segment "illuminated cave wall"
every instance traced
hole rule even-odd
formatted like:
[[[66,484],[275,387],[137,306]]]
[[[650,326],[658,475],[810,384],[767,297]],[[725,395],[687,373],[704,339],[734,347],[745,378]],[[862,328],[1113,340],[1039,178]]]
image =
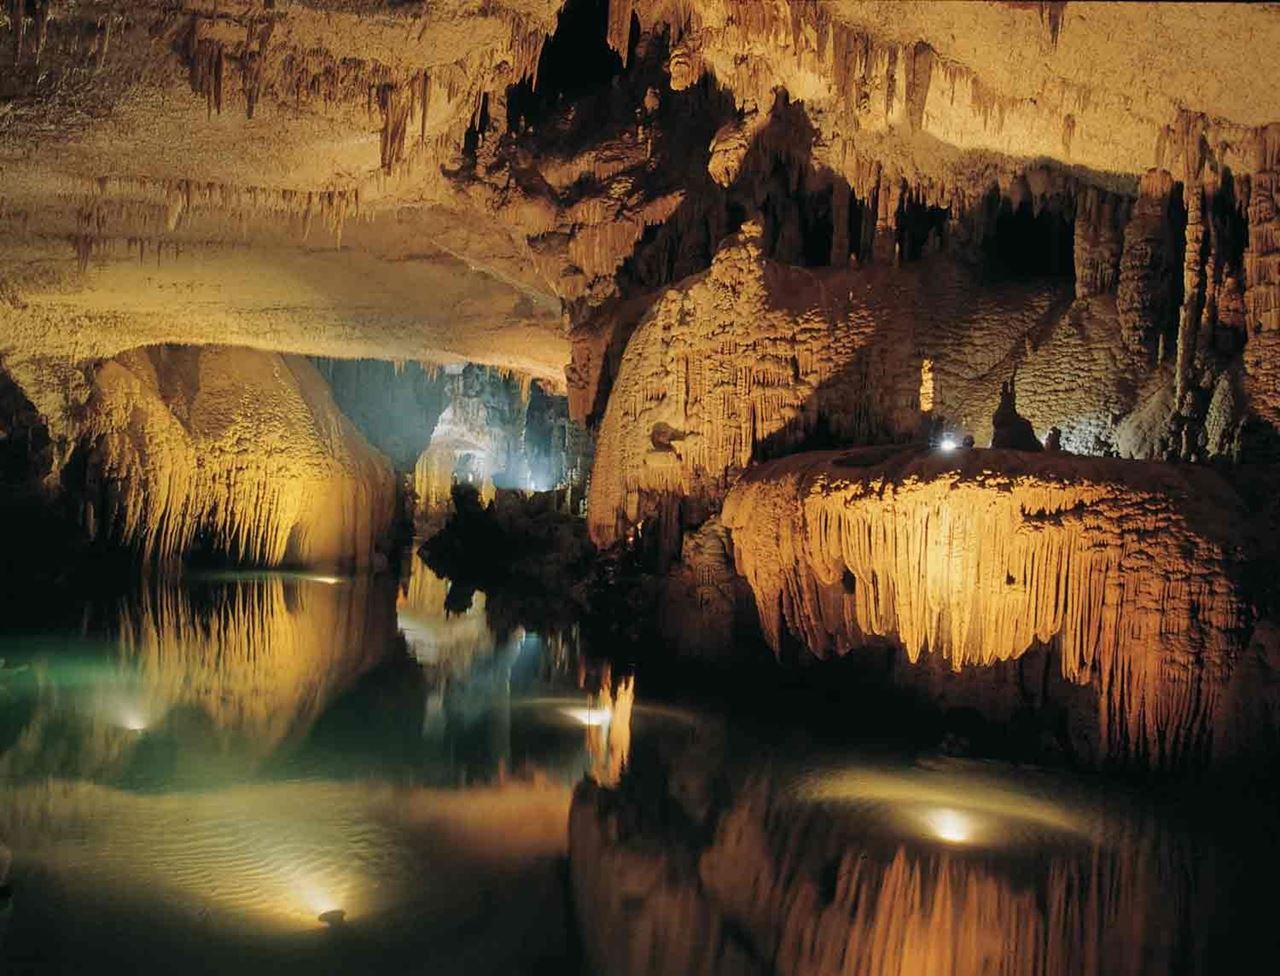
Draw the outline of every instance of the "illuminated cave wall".
[[[755,460],[813,445],[904,440],[925,435],[931,423],[946,422],[958,438],[966,430],[987,439],[1001,381],[1018,367],[1019,404],[1043,433],[1058,420],[1070,444],[1086,443],[1126,401],[1125,381],[1139,370],[1118,369],[1114,356],[1103,352],[1115,331],[1114,304],[1084,300],[1073,306],[1061,282],[1035,278],[984,288],[977,271],[958,262],[936,260],[899,269],[875,265],[857,272],[791,267],[765,256],[761,224],[751,223],[723,245],[708,271],[669,289],[647,313],[627,344],[600,428],[589,516],[595,542],[608,545],[651,516],[697,524],[720,506],[728,486]],[[1097,383],[1080,382],[1082,369]]]
[[[81,500],[81,518],[90,536],[136,548],[146,559],[166,563],[196,550],[253,565],[369,566],[386,542],[396,504],[393,469],[338,409],[322,377],[307,359],[233,348],[156,347],[127,353],[102,364],[95,372],[81,430],[81,458],[73,461],[63,480]]]
[[[607,305],[592,327],[578,327],[570,376],[570,402],[585,411],[608,384],[593,482],[592,535],[599,544],[611,544],[650,517],[677,545],[680,525],[695,526],[718,509],[727,486],[753,461],[810,446],[911,440],[943,431],[989,444],[1001,383],[1014,380],[1020,409],[1040,439],[1057,427],[1063,448],[1073,453],[1198,460],[1241,457],[1252,401],[1245,396],[1244,223],[1230,182],[1187,191],[1162,170],[1146,174],[1134,198],[1092,188],[1050,170],[1031,169],[961,210],[924,210],[905,188],[891,216],[875,226],[868,251],[806,269],[781,259],[766,215],[723,243],[707,271],[677,282],[638,314]],[[605,347],[631,329],[614,363]],[[877,240],[888,249],[875,260]]]
[[[1242,576],[1249,550],[1247,517],[1239,499],[1213,473],[1188,467],[994,451],[941,453],[864,451],[808,454],[759,466],[734,486],[722,518],[732,535],[736,566],[753,588],[765,636],[776,651],[792,636],[817,657],[855,653],[877,642],[900,646],[914,664],[924,655],[939,655],[956,673],[1012,660],[1041,644],[1055,648],[1066,680],[1092,689],[1098,698],[1096,731],[1075,746],[1084,761],[1133,763],[1157,769],[1197,765],[1249,748],[1248,739],[1232,732],[1225,688],[1247,657],[1254,612]]]
[[[472,364],[440,366],[370,360],[316,359],[316,365],[331,386],[336,403],[375,447],[387,456],[401,479],[417,534],[428,536],[451,510],[450,494],[454,483],[473,483],[487,501],[497,490],[542,491],[560,489],[579,494],[586,481],[592,451],[589,433],[569,419],[566,399],[529,376]]]
[[[994,89],[946,49],[963,37],[984,48],[990,43],[978,20],[1008,32],[1027,28],[1021,13],[1000,9],[903,13],[926,40],[907,44],[864,4],[690,5],[679,19],[666,3],[621,1],[609,4],[608,42],[624,59],[617,98],[662,55],[670,85],[637,110],[657,146],[667,137],[666,101],[715,86],[734,106],[707,97],[690,117],[715,129],[705,156],[682,159],[688,173],[702,166],[711,179],[687,177],[682,206],[641,238],[611,287],[571,301],[573,356],[567,372],[571,408],[601,426],[589,517],[596,543],[615,544],[648,520],[669,560],[679,551],[679,536],[716,512],[728,486],[751,462],[805,446],[913,439],[940,428],[987,443],[1001,382],[1015,378],[1020,410],[1041,439],[1057,427],[1063,447],[1072,453],[1158,459],[1265,459],[1272,448],[1249,430],[1267,410],[1266,322],[1274,137],[1240,90],[1218,90],[1249,123],[1230,126],[1171,105],[1125,127],[1112,122],[1124,99],[1078,100],[1054,85],[1067,64],[1089,64],[1099,86],[1121,79],[1128,52],[1065,12],[1052,30],[1027,39],[1024,73],[1002,76]],[[1156,84],[1125,88],[1129,99],[1164,107],[1173,71]],[[1019,98],[1019,80],[1045,97]],[[1033,144],[1044,161],[1025,161]]]
[[[537,491],[564,490],[567,498],[583,486],[590,461],[590,437],[568,417],[565,398],[548,394],[540,384],[491,369],[470,366],[445,372],[445,407],[437,419],[425,449],[417,456],[411,473],[416,525],[426,534],[448,513],[454,484],[472,484],[485,502],[490,501],[498,489]]]

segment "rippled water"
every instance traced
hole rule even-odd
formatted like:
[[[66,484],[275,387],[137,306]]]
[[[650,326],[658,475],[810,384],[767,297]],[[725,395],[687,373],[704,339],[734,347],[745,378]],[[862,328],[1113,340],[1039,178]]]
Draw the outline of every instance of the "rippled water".
[[[497,635],[486,624],[482,594],[463,615],[444,614],[445,584],[416,562],[404,588],[380,581],[296,574],[231,574],[152,584],[122,599],[86,604],[78,625],[0,637],[0,837],[12,855],[12,897],[0,950],[0,972],[305,972],[507,972],[560,971],[573,953],[564,914],[563,860],[570,786],[600,761],[591,744],[599,730],[579,714],[592,700],[580,690],[569,640],[519,630]],[[338,909],[342,923],[324,923],[318,917]]]
[[[0,916],[0,973],[578,972],[585,961],[605,972],[964,973],[1206,973],[1241,971],[1239,960],[1276,950],[1260,889],[1278,864],[1273,814],[1129,792],[1104,783],[1010,766],[818,745],[784,721],[730,705],[731,720],[636,699],[629,678],[588,696],[575,635],[493,630],[482,593],[461,613],[445,613],[448,586],[415,560],[405,583],[300,574],[231,574],[152,583],[121,599],[86,601],[58,625],[0,638],[0,873],[9,857],[13,895]],[[585,774],[610,796],[599,817],[575,818],[576,933],[564,878],[571,794]]]

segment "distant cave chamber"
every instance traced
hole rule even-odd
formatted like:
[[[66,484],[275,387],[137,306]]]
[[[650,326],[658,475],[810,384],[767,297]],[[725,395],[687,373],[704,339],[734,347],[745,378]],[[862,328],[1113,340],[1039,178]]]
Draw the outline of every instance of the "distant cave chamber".
[[[310,359],[233,348],[167,346],[129,352],[94,368],[85,411],[56,469],[51,468],[52,443],[44,429],[19,426],[33,415],[16,401],[5,456],[25,471],[34,490],[41,485],[98,546],[124,547],[146,562],[171,563],[185,559],[229,565],[327,567],[347,570],[388,566],[410,533],[429,534],[448,516],[452,486],[471,482],[489,499],[497,491],[555,492],[566,511],[579,505],[592,450],[590,437],[568,419],[566,399],[512,374],[475,366],[437,367],[369,360]]]

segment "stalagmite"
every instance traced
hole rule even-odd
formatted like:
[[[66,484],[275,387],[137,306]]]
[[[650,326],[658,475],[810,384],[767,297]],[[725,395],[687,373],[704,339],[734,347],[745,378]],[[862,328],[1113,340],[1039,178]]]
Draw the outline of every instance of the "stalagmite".
[[[252,565],[368,566],[388,531],[395,506],[392,469],[338,410],[316,369],[304,359],[230,348],[168,349],[162,347],[128,353],[102,365],[95,376],[82,436],[91,474],[83,500],[103,534],[139,550],[147,560],[170,561],[199,546]]]
[[[1042,643],[1056,647],[1066,679],[1093,688],[1099,697],[1097,758],[1162,768],[1203,762],[1221,722],[1219,695],[1243,653],[1253,615],[1237,580],[1244,556],[1243,511],[1231,492],[1209,472],[1158,465],[996,451],[962,451],[954,455],[858,452],[801,455],[759,466],[741,480],[727,498],[722,521],[732,532],[736,566],[752,586],[768,642],[780,650],[788,630],[812,653],[823,658],[885,640],[903,647],[912,663],[925,654],[941,655],[955,671],[1011,660]]]

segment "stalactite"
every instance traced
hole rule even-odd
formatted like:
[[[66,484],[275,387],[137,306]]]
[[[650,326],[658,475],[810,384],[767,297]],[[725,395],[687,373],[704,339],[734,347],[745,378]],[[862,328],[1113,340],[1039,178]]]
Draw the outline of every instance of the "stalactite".
[[[1133,350],[1154,348],[1174,310],[1170,305],[1170,283],[1175,273],[1172,264],[1175,259],[1169,244],[1173,179],[1166,170],[1152,170],[1143,176],[1131,218],[1125,229],[1123,249],[1120,258],[1117,304],[1120,315],[1122,340]]]
[[[240,60],[243,93],[245,100],[247,118],[252,119],[261,93],[269,43],[274,23],[273,19],[265,19],[259,22],[251,21],[246,28],[245,51]]]
[[[389,173],[403,159],[408,125],[413,105],[412,96],[416,86],[400,86],[393,84],[384,84],[377,88],[377,104],[382,116],[382,126],[380,152],[381,165],[384,172]],[[424,101],[422,112],[425,127],[426,106]]]
[[[9,0],[9,21],[13,44],[13,60],[15,67],[21,60],[26,28],[26,0]]]
[[[1039,12],[1041,20],[1048,30],[1051,46],[1055,49],[1058,44],[1062,23],[1064,19],[1067,6],[1066,0],[1039,0]]]
[[[1125,227],[1128,218],[1129,198],[1088,186],[1076,197],[1076,212],[1074,224],[1074,251],[1076,294],[1079,298],[1114,292],[1119,280],[1119,270]]]
[[[299,106],[314,101],[329,105],[364,103],[367,112],[382,114],[381,169],[385,174],[410,161],[404,142],[408,127],[416,115],[418,126],[417,148],[445,162],[461,149],[467,127],[462,107],[469,113],[488,94],[535,76],[548,26],[540,20],[508,11],[495,12],[506,36],[493,46],[468,50],[454,61],[424,67],[384,62],[373,56],[342,56],[322,46],[305,46],[288,29],[288,13],[223,13],[216,10],[193,13],[175,47],[183,53],[193,91],[205,97],[212,116],[233,99],[243,99],[246,117],[253,118],[264,92]],[[239,70],[239,92],[224,83],[228,70]],[[433,90],[441,96],[429,121]],[[157,33],[170,30],[163,21],[154,26]],[[440,123],[435,139],[428,139],[429,130]],[[275,32],[277,22],[284,22],[287,27]]]
[[[205,97],[209,117],[215,112],[222,114],[225,66],[225,47],[219,40],[200,36],[200,19],[194,16],[191,24],[188,45],[189,78],[192,91]]]
[[[177,559],[199,543],[248,564],[369,565],[379,540],[387,534],[394,509],[394,478],[388,462],[370,448],[332,402],[327,386],[306,360],[244,350],[211,348],[200,350],[133,352],[106,363],[98,371],[82,434],[93,472],[86,493],[87,504],[100,506],[95,521],[116,540],[136,548],[146,560],[161,562]],[[185,369],[196,377],[192,403],[184,407],[166,400],[170,382]]]
[[[622,59],[625,68],[629,57],[629,41],[634,4],[632,0],[609,0],[608,20],[606,38],[609,45]]]
[[[89,236],[103,242],[115,238],[147,239],[157,247],[177,246],[165,237],[211,219],[235,225],[239,239],[250,240],[259,225],[283,225],[305,242],[317,216],[339,246],[346,220],[360,217],[360,188],[301,190],[197,181],[106,176],[66,190],[68,199],[76,200],[76,237]],[[187,241],[188,246],[199,245],[201,241]],[[221,243],[216,237],[210,244]]]
[[[736,564],[754,590],[765,634],[777,650],[787,628],[819,658],[885,639],[901,645],[913,663],[926,653],[941,655],[956,671],[1016,658],[1037,644],[1053,643],[1060,652],[1063,677],[1097,690],[1101,758],[1160,768],[1203,762],[1220,719],[1218,697],[1245,646],[1252,615],[1235,580],[1241,558],[1240,503],[1210,473],[1144,464],[989,451],[963,453],[953,458],[907,452],[890,459],[868,453],[803,455],[755,468],[732,490],[722,517],[733,536]]]
[[[1248,183],[1248,248],[1244,256],[1245,302],[1248,318],[1248,336],[1244,353],[1246,381],[1253,409],[1274,426],[1280,426],[1280,123],[1260,129],[1255,135],[1252,171]]]

